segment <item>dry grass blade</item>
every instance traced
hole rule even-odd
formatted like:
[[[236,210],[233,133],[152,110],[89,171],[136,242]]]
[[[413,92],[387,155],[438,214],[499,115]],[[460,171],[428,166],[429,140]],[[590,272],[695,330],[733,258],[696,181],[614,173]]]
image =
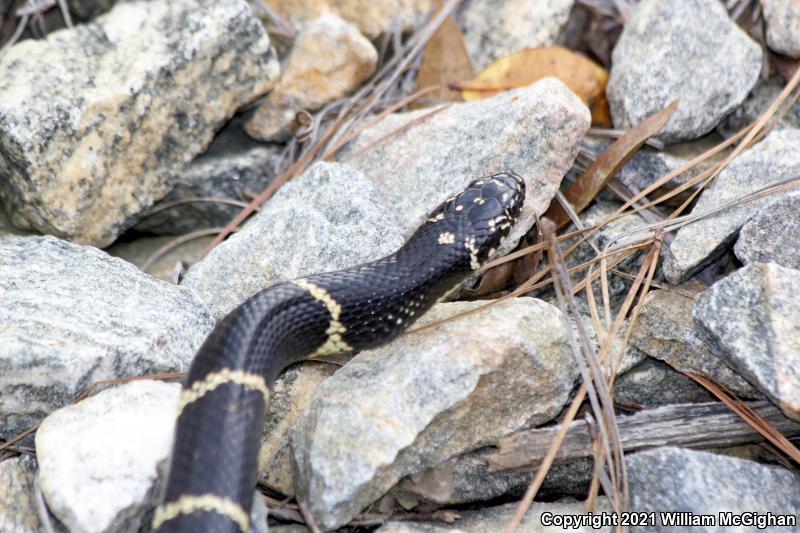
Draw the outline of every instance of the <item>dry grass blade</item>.
[[[2,444],[0,444],[0,452],[12,447],[16,443],[35,432],[39,428],[38,424],[20,433],[14,437]]]
[[[585,384],[581,384],[577,393],[562,420],[549,448],[525,494],[519,504],[514,516],[504,530],[504,533],[513,533],[527,511],[540,488],[555,459],[559,449],[569,429],[570,424],[574,419],[585,398],[587,392]],[[660,251],[660,247],[657,241],[645,258],[637,276],[619,312],[598,353],[598,358],[602,363],[611,350],[613,341],[625,317],[633,302],[635,296],[643,282],[652,278]],[[639,306],[646,293],[642,292],[639,298]]]
[[[800,69],[797,70],[782,91],[764,112],[757,121],[715,147],[701,154],[680,167],[668,173],[635,195],[627,202],[617,210],[618,214],[659,188],[665,185],[671,180],[735,143],[740,142],[728,156],[708,170],[682,186],[659,198],[647,206],[652,206],[676,195],[701,181],[709,182],[731,161],[745,149],[764,131],[765,126],[800,83]],[[683,211],[684,205],[672,214],[673,218],[678,216]]]
[[[598,439],[596,443],[599,453],[596,457],[596,474],[610,500],[615,511],[620,512],[627,510],[628,504],[625,484],[623,452],[619,436],[611,393],[607,386],[597,355],[593,348],[573,295],[570,279],[564,259],[554,238],[555,225],[545,218],[542,228],[549,246],[548,250],[555,278],[554,286],[559,305],[564,317],[569,340],[583,380],[594,415],[600,423],[596,426]],[[566,319],[571,315],[579,335],[580,344],[577,343],[572,329]],[[606,472],[602,468],[604,460],[610,467],[610,477],[606,477]]]
[[[616,236],[606,243],[605,251],[608,253],[615,250],[615,246],[628,247],[638,242],[650,241],[653,237],[654,232],[661,231],[674,231],[692,222],[715,215],[721,212],[738,207],[742,205],[780,193],[787,192],[800,186],[800,175],[762,188],[726,203],[720,206],[703,211],[694,211],[686,215],[641,226]]]
[[[566,190],[563,194],[578,214],[589,205],[622,165],[629,160],[647,139],[655,135],[666,123],[672,115],[677,107],[679,101],[675,100],[662,110],[639,123],[610,145]],[[554,221],[557,230],[569,223],[569,217],[562,207],[553,202],[544,216]]]
[[[703,375],[698,369],[697,373],[689,372],[681,372],[705,388],[729,407],[734,412],[775,446],[782,451],[796,463],[800,465],[800,451],[783,435],[760,415],[740,399],[731,391],[722,385]]]

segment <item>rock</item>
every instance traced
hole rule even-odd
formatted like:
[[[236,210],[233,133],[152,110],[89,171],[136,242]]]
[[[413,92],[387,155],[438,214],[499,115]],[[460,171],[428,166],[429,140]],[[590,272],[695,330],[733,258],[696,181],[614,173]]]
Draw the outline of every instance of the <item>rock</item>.
[[[401,501],[410,497],[437,504],[437,506],[486,501],[513,493],[520,493],[530,482],[532,475],[528,472],[512,472],[508,471],[494,472],[490,471],[487,457],[490,452],[479,450],[460,455],[419,473],[407,476],[393,488],[391,494]]]
[[[212,243],[213,236],[202,237],[190,240],[172,248],[149,265],[147,263],[161,248],[173,245],[177,237],[169,236],[159,237],[142,237],[129,241],[118,241],[106,250],[111,255],[122,259],[133,264],[142,271],[158,279],[174,284],[179,282],[184,269],[198,261],[207,247]]]
[[[39,507],[36,500],[36,474],[37,462],[33,457],[24,455],[18,457],[10,458],[0,461],[0,531],[5,531],[19,533],[37,533],[44,530],[45,526],[39,517]]]
[[[654,358],[649,358],[617,379],[614,388],[614,400],[622,405],[640,408],[650,408],[675,403],[704,402],[713,401],[713,397],[701,386],[689,378],[681,374],[670,366]]]
[[[18,43],[0,57],[0,175],[8,177],[0,182],[0,198],[14,225],[34,229],[79,242],[104,246],[137,220],[139,213],[168,192],[172,184],[165,180],[207,146],[216,130],[241,106],[269,90],[280,69],[265,31],[244,0],[155,0],[122,2],[90,24],[55,32],[42,40],[31,39]]]
[[[348,94],[374,73],[378,57],[375,47],[351,24],[332,14],[326,14],[307,23],[296,38],[291,52],[284,64],[281,77],[276,86],[265,101],[259,106],[245,128],[248,134],[255,138],[270,141],[285,141],[297,126],[295,118],[300,110],[315,110],[330,102]]]
[[[800,58],[800,4],[792,1],[770,0],[762,0],[761,4],[766,25],[766,38],[768,46],[773,50],[781,54],[793,57]]]
[[[796,177],[800,174],[800,129],[785,129],[772,132],[763,140],[732,161],[702,194],[693,210],[694,214],[717,208],[770,185]],[[733,241],[742,225],[786,193],[784,193],[749,202],[700,219],[680,228],[670,246],[663,268],[666,279],[673,284],[680,283],[699,271],[725,252]]]
[[[782,90],[785,84],[784,80],[779,77],[774,77],[766,81],[759,82],[753,89],[747,99],[723,120],[717,127],[717,131],[726,138],[732,136],[743,128],[756,121],[773,102]],[[800,128],[800,103],[796,102],[774,127],[774,129],[793,128]]]
[[[172,439],[180,384],[154,381],[135,381],[100,393],[80,403],[58,410],[43,421],[36,435],[36,446],[39,463],[39,482],[49,508],[70,530],[76,532],[135,531],[142,522],[146,511],[156,505],[159,495],[156,489],[157,465],[168,457]]]
[[[241,210],[241,206],[224,204],[220,202],[189,202],[199,198],[225,198],[246,203],[274,180],[281,156],[280,150],[251,140],[242,131],[237,124],[225,128],[214,140],[207,151],[166,180],[175,185],[171,192],[153,206],[149,213],[134,227],[140,231],[168,235],[183,234],[206,228],[223,227]],[[177,205],[176,202],[187,202]]]
[[[449,195],[458,192],[475,178],[500,172],[514,171],[526,179],[527,193],[520,220],[506,242],[512,246],[534,224],[534,214],[544,212],[575,157],[581,140],[590,125],[590,112],[572,92],[555,78],[546,78],[529,87],[505,92],[484,100],[454,104],[424,120],[430,109],[392,115],[363,133],[339,154],[339,160],[357,168],[374,181],[379,195],[396,213],[404,237],[410,236],[427,214]],[[403,132],[396,131],[414,121],[422,122]],[[392,134],[390,142],[379,142],[388,134]],[[501,253],[510,248],[501,246]]]
[[[743,101],[757,80],[761,69],[762,51],[729,17],[719,0],[643,0],[633,11],[613,52],[612,65],[607,91],[615,128],[627,129],[667,106],[674,98],[679,100],[678,108],[659,134],[659,138],[669,143],[696,138],[710,131],[722,118]]]
[[[698,297],[693,313],[694,318],[708,331],[717,351],[736,369],[782,409],[787,416],[800,420],[800,302],[796,297],[800,290],[800,271],[768,263],[752,263],[716,283]]]
[[[542,301],[525,298],[500,302],[484,310],[421,332],[403,336],[387,347],[362,352],[320,386],[312,403],[296,426],[292,437],[297,489],[322,529],[335,528],[350,521],[361,509],[378,498],[404,476],[421,471],[461,453],[493,443],[498,438],[520,428],[543,423],[560,412],[577,376],[577,367],[569,351],[560,312]],[[483,302],[439,304],[423,317],[422,325],[478,307]]]
[[[184,280],[184,286],[196,292],[218,319],[254,293],[277,282],[313,273],[342,269],[384,256],[400,247],[403,241],[396,221],[392,218],[371,181],[362,174],[345,165],[330,163],[318,163],[302,175],[283,186],[240,231],[215,248],[205,259],[192,267]]]
[[[753,531],[756,524],[743,523],[738,528],[721,521],[727,516],[747,516],[764,518],[767,513],[796,516],[800,507],[800,479],[787,470],[750,461],[716,454],[673,447],[661,447],[625,456],[633,512],[655,513],[656,523],[651,527],[637,527],[636,533],[675,531],[718,532]],[[714,526],[688,528],[689,524],[674,523],[676,527],[666,526],[663,516],[667,512],[712,516]],[[796,527],[770,527],[768,531],[778,533],[796,531]]]
[[[292,428],[310,403],[317,389],[336,369],[336,365],[313,362],[293,366],[279,377],[273,387],[263,431],[263,439],[259,455],[260,475],[260,482],[269,487],[287,496],[295,494],[293,478],[290,438]]]
[[[503,505],[473,510],[459,510],[460,519],[450,525],[408,521],[398,522],[389,522],[378,529],[375,533],[495,533],[504,529],[516,511],[517,502]],[[565,531],[584,533],[612,532],[612,527],[604,526],[598,521],[596,529],[590,526],[562,525],[557,522],[567,517],[574,518],[587,513],[585,501],[563,500],[554,502],[534,502],[516,529],[517,533],[559,533]],[[611,513],[611,507],[606,497],[602,496],[597,499],[597,507],[594,511],[599,521],[601,513]]]
[[[465,43],[474,67],[477,71],[482,70],[495,60],[525,48],[533,48],[552,45],[566,23],[575,0],[473,0],[468,2],[461,17]]]
[[[24,236],[37,235],[38,233],[32,231],[26,230],[22,230],[13,226],[5,215],[4,211],[0,207],[0,239],[10,236]]]
[[[0,0],[0,26],[4,25],[6,20],[8,20],[12,16],[11,9],[14,4],[14,0]]]
[[[431,0],[294,0],[290,1],[280,0],[266,0],[267,4],[280,16],[297,29],[301,28],[305,23],[323,14],[331,12],[357,26],[362,33],[372,40],[382,33],[399,30],[405,32],[411,31],[423,22],[432,5]]]
[[[742,227],[734,249],[737,258],[745,264],[758,262],[767,263],[775,263],[788,268],[800,269],[800,250],[797,245],[800,241],[800,222],[798,218],[800,211],[800,193],[793,191],[770,205],[769,209],[757,214]]]
[[[533,473],[525,471],[497,470],[491,468],[490,459],[496,450],[491,447],[463,454],[426,470],[421,473],[407,476],[390,491],[398,500],[413,498],[438,505],[455,505],[476,502],[483,502],[499,498],[521,498],[533,478]],[[578,497],[585,496],[593,475],[593,467],[591,459],[580,459],[555,463],[550,469],[538,494],[544,497],[571,495]]]
[[[0,435],[4,438],[13,436],[37,423],[53,410],[74,401],[75,396],[97,380],[184,369],[214,324],[209,312],[189,291],[154,279],[140,272],[132,265],[94,248],[47,237],[7,237],[0,240],[0,362]]]
[[[36,447],[39,460],[39,483],[51,511],[66,525],[71,533],[138,531],[149,524],[161,493],[165,476],[158,474],[166,465],[172,443],[180,384],[144,380],[132,382],[103,391],[77,404],[60,409],[44,420],[36,435]],[[266,510],[261,496],[257,492],[251,516],[254,531],[266,533]]]
[[[87,20],[97,15],[108,11],[118,0],[66,0],[71,14],[72,15],[80,20]]]
[[[661,360],[680,371],[696,372],[698,370],[731,389],[738,394],[747,397],[759,396],[751,385],[729,366],[727,359],[716,354],[708,343],[703,328],[692,319],[692,312],[697,294],[707,287],[698,281],[680,286],[679,291],[666,289],[653,291],[647,295],[637,321],[631,333],[630,340],[631,344],[651,357]]]

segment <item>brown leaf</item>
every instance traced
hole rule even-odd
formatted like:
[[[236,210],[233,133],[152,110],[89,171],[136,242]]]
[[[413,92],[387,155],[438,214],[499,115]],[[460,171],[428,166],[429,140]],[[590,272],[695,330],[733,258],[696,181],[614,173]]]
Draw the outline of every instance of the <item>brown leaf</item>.
[[[454,102],[463,101],[460,93],[449,88],[450,84],[469,79],[473,76],[472,64],[464,42],[463,34],[452,16],[448,16],[430,39],[424,50],[422,62],[416,80],[416,89],[420,90],[429,87],[439,87],[431,95],[434,99]],[[441,0],[434,0],[437,12],[442,9]],[[419,104],[411,104],[410,109],[424,107]]]
[[[578,96],[592,111],[592,122],[597,125],[611,126],[610,113],[605,93],[609,73],[602,67],[584,56],[561,46],[548,46],[537,48],[530,48],[499,58],[469,82],[458,84],[454,87],[461,90],[464,100],[468,101],[487,97],[508,89],[527,86],[545,77],[552,76],[558,78]]]
[[[677,107],[679,101],[675,100],[665,108],[634,126],[607,148],[566,190],[564,194],[576,213],[583,211],[606,185],[620,167],[643,145],[646,140],[657,133],[669,119]],[[551,219],[559,229],[567,224],[570,220],[567,214],[557,201],[553,201],[544,216]]]

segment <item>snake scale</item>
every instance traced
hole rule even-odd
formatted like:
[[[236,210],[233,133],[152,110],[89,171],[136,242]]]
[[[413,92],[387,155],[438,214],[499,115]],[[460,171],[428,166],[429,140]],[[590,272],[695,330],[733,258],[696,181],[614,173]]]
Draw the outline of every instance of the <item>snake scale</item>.
[[[194,357],[180,396],[176,431],[165,494],[153,518],[153,529],[162,532],[250,532],[250,512],[256,480],[260,432],[272,384],[284,368],[309,357],[358,351],[379,346],[396,337],[434,304],[492,256],[519,216],[525,190],[523,179],[512,173],[503,173],[475,180],[462,192],[441,203],[398,251],[381,259],[341,271],[319,274],[274,285],[257,293],[220,320]]]

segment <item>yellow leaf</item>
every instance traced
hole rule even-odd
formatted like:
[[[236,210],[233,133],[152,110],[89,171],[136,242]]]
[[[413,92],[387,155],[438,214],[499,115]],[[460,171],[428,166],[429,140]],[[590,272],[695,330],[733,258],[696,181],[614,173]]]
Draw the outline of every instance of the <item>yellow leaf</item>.
[[[456,84],[465,101],[469,101],[488,97],[502,91],[527,86],[545,77],[552,76],[558,78],[580,98],[592,111],[592,122],[596,125],[611,126],[610,114],[605,92],[609,73],[599,65],[582,55],[560,46],[548,46],[546,47],[524,49],[513,54],[499,58],[469,82]]]

